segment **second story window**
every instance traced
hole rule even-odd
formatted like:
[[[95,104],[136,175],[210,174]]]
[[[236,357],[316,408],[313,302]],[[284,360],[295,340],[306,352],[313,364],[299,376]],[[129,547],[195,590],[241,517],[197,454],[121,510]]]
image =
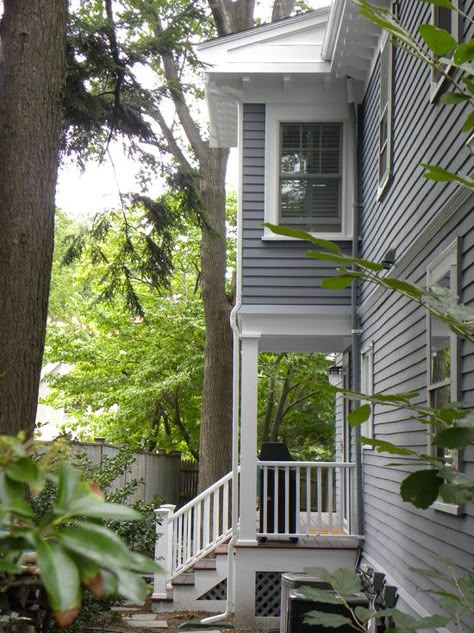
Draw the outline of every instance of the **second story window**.
[[[393,65],[392,60],[392,48],[391,39],[387,37],[381,49],[380,56],[380,97],[379,120],[379,154],[378,177],[378,187],[377,196],[379,200],[385,191],[390,179],[392,170],[392,83],[393,79],[392,74]]]
[[[458,43],[462,38],[462,21],[461,16],[458,12],[446,7],[434,5],[432,7],[432,21],[433,25],[450,33]],[[442,88],[445,85],[446,77],[442,72],[432,69],[432,86],[431,97],[433,101],[436,98]],[[460,8],[461,0],[452,0],[452,4],[456,7]],[[446,73],[450,73],[450,66],[445,67]]]
[[[342,146],[343,128],[342,123],[326,122],[312,122],[304,123],[293,122],[280,124],[280,179],[279,191],[280,195],[279,210],[281,223],[290,226],[295,226],[311,231],[336,233],[341,231],[342,221]]]

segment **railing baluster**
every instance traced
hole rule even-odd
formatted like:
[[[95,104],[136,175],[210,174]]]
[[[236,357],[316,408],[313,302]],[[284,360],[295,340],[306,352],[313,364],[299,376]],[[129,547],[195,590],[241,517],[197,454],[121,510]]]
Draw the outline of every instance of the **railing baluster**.
[[[339,475],[339,529],[341,534],[345,533],[344,532],[344,480],[346,471],[344,467],[341,467],[338,469]]]
[[[209,513],[209,508],[210,504],[209,501],[209,497],[205,497],[204,503],[203,530],[203,549],[206,549],[209,543],[209,524],[210,520]]]
[[[290,485],[289,487],[290,470],[287,465],[284,470],[285,482],[285,533],[289,534],[290,530]]]
[[[317,532],[319,535],[322,531],[322,509],[323,505],[322,484],[322,471],[321,467],[316,468],[317,474]]]
[[[201,500],[197,506],[197,552],[201,551],[202,547],[202,506],[203,502]]]
[[[187,558],[188,536],[188,524],[187,517],[188,519],[187,513],[183,515],[183,528],[182,551],[182,563],[185,564]]]
[[[279,487],[279,468],[274,466],[273,468],[274,474],[274,508],[273,525],[273,529],[272,534],[278,534],[279,502],[279,497],[278,493]]]
[[[295,474],[296,486],[295,504],[296,522],[295,529],[298,534],[301,531],[300,522],[300,486],[301,482],[300,477],[300,467],[297,465]]]
[[[222,533],[226,535],[229,525],[229,487],[232,483],[228,482],[224,485],[223,492],[223,503],[222,526]]]
[[[329,513],[328,518],[328,533],[332,535],[333,529],[333,471],[334,473],[332,466],[328,470],[328,509]]]
[[[220,492],[218,488],[214,493],[213,498],[213,534],[211,542],[217,541],[219,533],[220,504]]]
[[[268,533],[268,502],[267,504],[268,496],[268,467],[264,466],[261,469],[261,476],[263,472],[263,492],[262,497],[263,497],[260,501],[260,513],[264,512],[263,513],[263,533]]]
[[[312,516],[311,511],[311,467],[307,465],[306,470],[306,533],[309,534],[311,533],[311,525],[312,521],[311,516]]]
[[[192,557],[192,541],[193,537],[192,526],[192,509],[189,509],[187,515],[188,513],[188,522],[187,520],[188,525],[187,542],[188,540],[187,555],[187,560],[190,560]]]

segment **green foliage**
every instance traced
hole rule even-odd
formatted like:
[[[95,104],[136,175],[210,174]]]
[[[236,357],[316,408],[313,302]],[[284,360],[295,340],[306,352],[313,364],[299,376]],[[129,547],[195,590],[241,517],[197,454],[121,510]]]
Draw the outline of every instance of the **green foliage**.
[[[178,228],[172,228],[174,219],[180,215],[181,200],[168,197],[157,204],[135,204],[121,211],[100,216],[90,233],[62,237],[68,243],[73,276],[69,279],[68,297],[63,310],[49,326],[46,350],[47,360],[60,359],[73,367],[70,374],[52,379],[49,401],[55,407],[67,406],[72,429],[87,429],[87,434],[103,436],[112,441],[152,449],[158,444],[162,450],[178,450],[193,455],[197,455],[204,348],[204,326],[202,304],[199,288],[199,230],[191,220],[182,217]],[[162,250],[163,224],[168,234],[166,240],[167,268],[174,270],[163,285],[156,276]]]
[[[440,615],[434,615],[422,618],[417,618],[394,608],[378,610],[361,607],[352,608],[348,600],[353,594],[361,591],[361,578],[351,569],[340,568],[330,572],[324,568],[316,568],[306,568],[305,572],[322,579],[331,586],[331,590],[318,590],[308,587],[301,588],[305,597],[330,604],[339,604],[344,606],[347,615],[337,614],[330,614],[319,611],[309,612],[305,617],[304,623],[326,626],[333,628],[346,625],[361,633],[366,633],[370,621],[375,619],[388,618],[395,624],[395,628],[388,628],[389,632],[400,631],[404,633],[414,633],[420,630],[430,629],[444,626],[450,622],[451,617]],[[458,605],[458,601],[470,603],[466,596],[460,590],[457,594],[453,594],[452,600]],[[454,588],[460,588],[460,582],[454,577],[455,581]],[[470,581],[467,579],[462,581],[469,585]],[[471,585],[468,590],[472,591]]]
[[[153,572],[159,568],[153,561],[136,552],[131,552],[121,538],[105,526],[96,522],[99,516],[102,521],[134,521],[140,519],[138,512],[126,506],[107,502],[98,488],[82,480],[69,463],[58,461],[55,449],[36,460],[34,456],[35,445],[31,443],[22,444],[20,439],[0,435],[0,570],[9,572],[0,576],[0,586],[3,592],[20,576],[25,576],[25,554],[34,551],[39,576],[46,590],[50,604],[60,625],[67,626],[76,618],[81,602],[82,588],[87,587],[97,598],[109,593],[117,593],[132,600],[144,600],[148,591],[146,585],[137,572]],[[51,501],[50,510],[40,518],[36,516],[30,499],[42,491],[49,482],[58,490]]]
[[[259,382],[258,423],[259,441],[280,440],[286,443],[295,458],[306,460],[313,459],[327,461],[332,459],[334,448],[334,395],[327,390],[327,371],[330,363],[323,354],[284,354],[274,354],[264,353],[259,355]]]

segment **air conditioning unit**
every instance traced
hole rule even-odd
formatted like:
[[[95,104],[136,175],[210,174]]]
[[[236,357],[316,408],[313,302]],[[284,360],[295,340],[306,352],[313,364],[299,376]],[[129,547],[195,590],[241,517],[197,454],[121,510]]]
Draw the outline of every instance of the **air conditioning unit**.
[[[323,581],[319,578],[302,573],[286,573],[281,575],[281,598],[280,621],[280,633],[289,633],[289,621],[288,617],[289,613],[290,595],[298,591],[302,586],[309,586],[318,589],[331,589],[331,586],[327,582]]]
[[[287,633],[354,633],[354,628],[348,624],[336,628],[313,624],[308,624],[304,622],[305,616],[312,611],[318,611],[343,615],[351,618],[351,614],[345,604],[334,604],[317,601],[310,598],[306,598],[303,594],[296,592],[292,592],[289,597],[288,618],[288,626]],[[349,606],[353,609],[359,606],[367,608],[369,606],[367,597],[362,593],[356,593],[346,599]],[[332,590],[330,593],[335,594]]]

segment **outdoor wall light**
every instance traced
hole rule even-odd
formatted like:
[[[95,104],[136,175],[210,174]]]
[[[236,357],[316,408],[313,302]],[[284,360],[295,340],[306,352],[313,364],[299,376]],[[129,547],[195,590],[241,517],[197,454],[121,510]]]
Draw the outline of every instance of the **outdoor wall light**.
[[[383,258],[381,262],[384,268],[384,269],[389,270],[394,265],[396,256],[396,250],[395,248],[391,248],[389,249],[388,249]]]
[[[343,374],[343,369],[342,365],[331,365],[328,370],[328,374],[329,384],[333,386],[337,385],[340,381],[341,378]]]

